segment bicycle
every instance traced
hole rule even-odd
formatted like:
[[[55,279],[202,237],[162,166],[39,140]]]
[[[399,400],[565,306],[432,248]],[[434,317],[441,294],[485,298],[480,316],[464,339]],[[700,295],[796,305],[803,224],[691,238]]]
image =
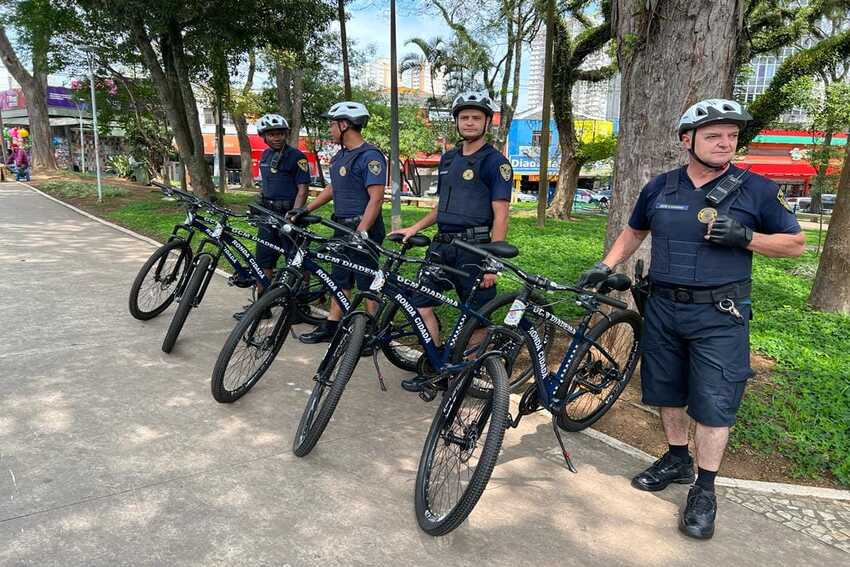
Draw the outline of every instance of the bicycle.
[[[157,316],[167,309],[185,284],[188,267],[193,257],[191,244],[195,233],[200,232],[208,236],[212,235],[212,228],[206,219],[198,214],[206,205],[201,199],[177,189],[153,182],[166,196],[178,198],[186,208],[187,215],[184,221],[175,225],[167,241],[155,251],[142,266],[131,287],[129,298],[129,309],[132,316],[139,320],[149,320]]]
[[[542,276],[529,274],[483,248],[456,241],[456,245],[483,256],[493,267],[510,270],[523,282],[523,286],[504,322],[490,337],[495,343],[490,347],[510,361],[522,344],[526,344],[533,354],[531,358],[535,381],[527,386],[520,401],[517,417],[507,416],[505,427],[516,428],[523,416],[545,409],[551,413],[554,432],[569,470],[576,471],[558,428],[575,431],[585,428],[601,417],[614,403],[632,375],[639,356],[641,324],[640,316],[627,308],[627,304],[605,295],[612,290],[625,291],[631,286],[631,280],[623,274],[614,274],[599,285],[596,292],[560,284]],[[443,497],[438,489],[447,486],[447,479],[440,476],[450,474],[457,465],[449,460],[460,462],[477,441],[475,427],[471,427],[460,419],[455,427],[459,406],[471,392],[466,391],[445,398],[445,406],[433,422],[427,436],[417,471],[415,505],[418,522],[425,531],[433,535],[441,535],[449,532],[439,524],[445,513],[440,507]],[[577,303],[585,312],[576,328],[528,300],[534,290],[550,292],[565,291],[577,294]],[[547,357],[537,330],[537,318],[543,318],[570,334],[572,339],[556,371],[550,371]],[[578,416],[564,410],[586,396],[597,399],[601,402],[590,411]],[[617,331],[608,332],[617,328],[633,338],[622,343]],[[611,314],[601,311],[600,303],[619,309]],[[617,349],[605,347],[606,337],[611,337]],[[494,466],[498,455],[496,450],[488,455]]]
[[[487,320],[466,302],[456,301],[422,284],[399,275],[398,270],[403,263],[417,263],[432,277],[439,277],[443,271],[467,277],[462,271],[422,259],[403,256],[409,246],[429,246],[429,238],[416,234],[403,245],[401,253],[386,249],[362,237],[354,242],[362,250],[370,250],[388,257],[381,270],[372,270],[374,278],[369,290],[359,294],[352,309],[343,319],[314,377],[315,384],[298,426],[293,444],[293,453],[303,457],[312,450],[324,431],[359,360],[358,354],[364,343],[375,348],[393,340],[393,327],[381,328],[375,324],[381,319],[357,307],[364,299],[371,299],[380,305],[397,304],[409,320],[424,352],[420,360],[420,372],[431,374],[429,385],[420,395],[426,401],[432,401],[440,390],[445,391],[437,414],[438,418],[448,408],[452,408],[451,420],[463,409],[465,416],[475,415],[473,446],[464,459],[464,478],[448,513],[423,528],[430,533],[448,533],[464,520],[480,497],[495,464],[507,421],[509,397],[508,378],[499,351],[487,349],[495,329],[488,325],[488,336],[474,347],[463,350],[465,356],[455,357],[458,339],[464,326]],[[411,300],[415,293],[423,293],[460,311],[460,316],[444,347],[438,348]],[[496,256],[514,257],[518,250],[505,242],[480,245]],[[454,405],[456,399],[472,401],[465,409]],[[481,274],[472,287],[471,298],[484,278]],[[465,396],[474,385],[476,396]],[[384,389],[382,377],[378,368],[378,379]],[[474,451],[480,446],[480,457]]]
[[[352,303],[328,271],[318,264],[320,260],[350,268],[351,262],[338,256],[331,249],[340,244],[303,228],[317,223],[338,226],[317,216],[304,215],[292,220],[257,205],[250,205],[251,221],[266,224],[278,230],[293,243],[287,253],[285,266],[264,293],[244,315],[231,332],[218,356],[211,378],[211,392],[215,400],[222,403],[234,402],[250,391],[259,381],[271,365],[282,347],[298,314],[297,310],[304,295],[306,276],[321,287],[321,293],[337,303],[344,315],[351,309]],[[391,361],[403,360],[409,348],[397,343],[388,344],[382,349]],[[322,250],[310,250],[313,243],[326,245]]]

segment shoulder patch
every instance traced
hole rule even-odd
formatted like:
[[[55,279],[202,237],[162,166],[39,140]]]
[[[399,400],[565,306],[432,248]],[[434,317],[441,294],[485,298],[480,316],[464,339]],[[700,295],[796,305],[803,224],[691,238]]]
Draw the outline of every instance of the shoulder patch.
[[[367,166],[370,172],[375,175],[379,174],[382,170],[382,163],[378,160],[372,160],[368,162]]]
[[[309,167],[308,162],[306,159],[302,158],[303,159],[299,159],[297,163],[299,168],[304,171],[307,172],[309,171]]]
[[[503,180],[508,181],[512,179],[513,173],[511,165],[508,163],[504,163],[500,166],[499,170]]]
[[[790,204],[786,200],[784,195],[781,189],[778,189],[777,194],[777,199],[782,206],[789,212],[792,213],[794,212]]]

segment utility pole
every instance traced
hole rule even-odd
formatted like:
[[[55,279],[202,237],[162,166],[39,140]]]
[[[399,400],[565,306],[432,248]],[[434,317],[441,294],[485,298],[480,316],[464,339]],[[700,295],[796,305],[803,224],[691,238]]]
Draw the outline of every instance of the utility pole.
[[[537,226],[541,228],[545,226],[545,214],[548,202],[549,179],[548,174],[548,167],[550,136],[550,119],[553,45],[554,35],[554,0],[548,0],[544,65],[544,84],[542,118],[541,143],[538,196],[537,219]]]
[[[93,56],[89,53],[89,64],[90,88],[92,108],[92,116],[94,140],[95,152],[95,165],[97,185],[98,202],[102,202],[101,170],[99,152],[99,141],[97,119],[97,112],[94,79]]]
[[[391,228],[396,230],[401,228],[400,179],[399,148],[399,127],[397,54],[396,41],[396,0],[390,0],[390,46],[391,102],[390,164],[392,199]]]

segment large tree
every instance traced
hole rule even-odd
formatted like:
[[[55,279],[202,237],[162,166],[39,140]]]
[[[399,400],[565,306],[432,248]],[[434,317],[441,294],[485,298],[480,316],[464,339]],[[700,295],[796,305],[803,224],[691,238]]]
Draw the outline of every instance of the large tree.
[[[47,103],[48,75],[62,68],[66,62],[60,40],[65,33],[76,28],[78,22],[74,10],[49,0],[3,0],[0,4],[0,58],[10,73],[21,86],[24,94],[29,122],[29,129],[32,142],[33,167],[48,170],[55,170],[57,166],[52,146]],[[14,28],[19,51],[14,48],[6,32],[6,25]],[[30,69],[24,63],[18,53],[30,55]]]
[[[607,0],[601,3],[601,16],[595,24],[585,11],[592,2],[588,0],[578,0],[570,3],[567,12],[556,16],[553,48],[552,95],[555,121],[558,129],[560,156],[559,175],[556,191],[552,202],[547,210],[547,216],[563,219],[569,218],[572,208],[580,170],[586,163],[600,159],[599,150],[613,147],[613,139],[590,140],[590,144],[584,144],[580,133],[576,131],[573,112],[572,91],[578,81],[598,82],[608,80],[616,71],[616,63],[587,69],[588,58],[599,52],[611,39],[610,13],[611,3]],[[573,33],[573,28],[578,28],[578,33]]]
[[[282,49],[303,45],[305,37],[313,30],[322,29],[332,17],[332,8],[322,0],[130,0],[119,3],[108,0],[80,0],[93,24],[112,33],[113,41],[122,41],[131,49],[135,51],[149,73],[162,99],[181,159],[191,175],[193,188],[203,196],[213,193],[212,181],[205,157],[196,99],[192,84],[197,78],[209,78],[220,60],[217,54],[223,52],[227,58],[260,46]]]
[[[253,159],[252,150],[248,133],[248,117],[257,114],[258,104],[256,95],[252,92],[254,77],[256,70],[256,57],[254,49],[248,52],[248,66],[244,84],[229,100],[228,109],[231,115],[237,135],[240,152],[240,184],[243,189],[249,189],[254,187],[253,172]]]
[[[675,133],[678,120],[686,108],[702,98],[731,97],[733,86],[733,68],[736,64],[744,5],[740,0],[665,0],[647,2],[643,0],[614,0],[612,4],[612,24],[617,44],[617,56],[622,76],[621,89],[620,124],[614,176],[615,185],[606,236],[607,250],[626,225],[631,211],[641,189],[652,177],[681,164],[685,157]],[[646,258],[647,247],[632,259]]]
[[[850,272],[850,151],[847,150],[837,191],[835,204],[829,226],[822,256],[808,302],[816,309],[850,314],[850,284],[847,277]]]

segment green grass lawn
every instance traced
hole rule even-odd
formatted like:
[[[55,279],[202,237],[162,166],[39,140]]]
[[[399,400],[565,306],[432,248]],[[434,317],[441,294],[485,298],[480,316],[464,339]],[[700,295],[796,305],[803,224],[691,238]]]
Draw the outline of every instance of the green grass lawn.
[[[846,486],[850,483],[850,317],[813,311],[806,304],[818,260],[811,251],[799,258],[789,259],[755,258],[753,300],[755,317],[751,324],[751,347],[776,361],[770,381],[751,384],[747,391],[732,438],[732,444],[745,443],[764,453],[779,452],[793,461],[798,475],[815,479],[829,472]],[[573,222],[548,222],[544,230],[537,229],[532,205],[518,204],[510,229],[509,240],[522,250],[517,263],[530,272],[541,273],[559,282],[574,282],[580,272],[600,259],[602,255],[606,218],[598,215],[581,215]],[[163,200],[160,193],[152,192],[122,206],[112,207],[104,206],[97,212],[107,219],[162,241],[168,237],[174,224],[186,216],[177,202]],[[241,209],[253,198],[252,194],[236,192],[220,196],[224,204]],[[407,226],[428,212],[423,208],[403,207],[403,223]],[[78,188],[41,187],[56,195],[76,194]],[[556,311],[566,315],[576,315],[568,301],[556,305]],[[817,231],[806,231],[808,244],[817,242]],[[516,285],[505,279],[499,281],[502,290]],[[383,212],[389,229],[390,213],[388,205]],[[329,214],[332,207],[325,207],[323,214]]]

